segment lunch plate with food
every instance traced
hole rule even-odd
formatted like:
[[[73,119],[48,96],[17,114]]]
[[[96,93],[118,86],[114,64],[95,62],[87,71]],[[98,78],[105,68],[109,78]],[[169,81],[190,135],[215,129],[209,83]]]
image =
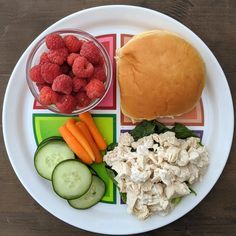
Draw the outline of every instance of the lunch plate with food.
[[[83,10],[66,17],[49,27],[33,41],[20,58],[10,78],[5,96],[3,110],[3,133],[8,156],[15,172],[24,187],[39,204],[56,217],[76,227],[97,233],[112,234],[134,234],[156,229],[175,221],[193,209],[210,191],[222,173],[230,151],[234,127],[234,115],[231,94],[224,74],[217,60],[201,39],[185,26],[168,16],[153,10],[132,6],[112,5]]]

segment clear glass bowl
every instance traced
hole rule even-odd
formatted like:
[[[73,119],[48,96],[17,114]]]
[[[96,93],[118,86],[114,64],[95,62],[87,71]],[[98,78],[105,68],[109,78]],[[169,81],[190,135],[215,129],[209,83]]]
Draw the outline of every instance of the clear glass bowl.
[[[61,36],[65,36],[69,34],[75,36],[79,39],[81,39],[87,41],[91,41],[99,48],[104,60],[104,66],[106,73],[107,79],[104,83],[105,87],[105,92],[102,97],[94,100],[87,106],[79,109],[74,110],[71,114],[76,115],[90,110],[100,103],[106,95],[110,87],[112,80],[112,64],[109,56],[106,50],[102,44],[94,37],[88,33],[81,30],[75,29],[62,29],[62,30],[51,32],[49,33],[57,33],[61,35]],[[40,56],[43,52],[48,51],[45,41],[46,35],[36,43],[36,44],[33,48],[28,57],[26,67],[26,75],[27,83],[31,92],[37,101],[40,103],[39,98],[39,92],[38,87],[37,87],[35,82],[32,81],[29,77],[29,72],[32,67],[38,64],[39,64]],[[55,105],[51,105],[47,106],[43,104],[41,105],[43,106],[51,111],[60,114],[67,115],[69,114],[61,113]]]

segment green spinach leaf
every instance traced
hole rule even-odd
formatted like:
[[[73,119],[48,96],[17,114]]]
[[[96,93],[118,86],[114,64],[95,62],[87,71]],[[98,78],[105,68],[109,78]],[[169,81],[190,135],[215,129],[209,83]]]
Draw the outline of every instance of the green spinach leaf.
[[[117,180],[116,182],[115,178],[117,174],[117,173],[108,166],[106,165],[105,167],[108,175],[112,181],[116,186],[118,185]]]
[[[154,125],[155,123],[155,133],[161,134],[159,133],[164,133],[171,130],[171,129],[168,128],[168,127],[161,123],[156,120],[151,121],[153,122]]]
[[[108,151],[112,151],[118,144],[115,142],[113,143],[112,143],[108,145],[106,150]]]
[[[184,125],[179,123],[175,123],[173,128],[171,128],[171,129],[156,120],[148,121],[145,120],[139,124],[132,130],[131,129],[130,133],[136,142],[139,139],[152,134],[154,133],[161,134],[159,133],[164,133],[168,131],[172,131],[176,133],[175,134],[176,138],[183,139],[190,137],[198,137],[193,131],[189,129],[185,126]]]
[[[179,204],[182,199],[182,197],[177,197],[172,199],[171,198],[171,203],[175,205]]]
[[[196,191],[192,188],[189,182],[185,181],[185,182],[188,187],[190,191],[190,193],[194,194],[196,196],[197,195]]]
[[[130,133],[134,139],[136,141],[141,138],[147,136],[151,135],[151,134],[155,133],[155,131],[156,125],[151,121],[145,121],[147,120],[144,121],[137,125],[134,129],[130,131]]]
[[[123,202],[126,203],[127,201],[127,193],[120,192],[120,195]]]
[[[118,189],[119,190],[121,198],[124,203],[126,203],[127,199],[127,194],[122,192],[120,192],[120,189],[119,189],[117,181],[116,182],[115,178],[117,174],[116,171],[115,171],[108,166],[106,165],[105,167],[108,175],[112,181]]]
[[[195,132],[189,129],[185,126],[184,125],[179,123],[175,123],[174,127],[171,129],[174,133],[175,132],[176,139],[177,138],[181,139],[185,139],[189,137],[199,137],[194,133]]]
[[[197,195],[196,191],[192,188],[193,187],[188,186],[188,187],[190,191],[190,193],[194,194],[196,197]]]

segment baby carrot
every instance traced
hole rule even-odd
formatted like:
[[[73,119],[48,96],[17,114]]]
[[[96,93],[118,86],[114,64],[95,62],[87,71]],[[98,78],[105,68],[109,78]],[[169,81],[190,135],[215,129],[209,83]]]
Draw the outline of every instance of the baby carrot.
[[[71,149],[77,156],[82,161],[87,164],[92,164],[93,161],[92,160],[88,154],[80,144],[75,138],[68,130],[65,125],[64,125],[59,128],[59,132],[60,132],[63,138],[67,144]]]
[[[68,119],[66,123],[66,127],[77,140],[89,155],[94,162],[95,160],[95,156],[89,143],[86,139],[82,132],[81,131],[75,124],[75,120],[71,118],[72,119]]]
[[[95,141],[95,142],[100,150],[105,150],[107,147],[107,145],[105,141],[100,132],[96,126],[96,125],[90,113],[88,112],[86,112],[79,115],[80,120],[84,122],[87,126],[92,136]]]
[[[88,129],[86,124],[84,122],[80,121],[81,122],[77,122],[76,125],[81,130],[85,137],[88,141],[92,149],[95,156],[95,162],[98,163],[102,162],[102,156],[99,150],[90,133]]]

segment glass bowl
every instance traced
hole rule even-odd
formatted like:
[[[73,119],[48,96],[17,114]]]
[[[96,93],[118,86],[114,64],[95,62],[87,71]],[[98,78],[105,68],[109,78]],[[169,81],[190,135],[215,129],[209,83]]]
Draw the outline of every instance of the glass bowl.
[[[82,40],[88,41],[92,41],[98,48],[104,60],[104,66],[106,74],[107,79],[104,83],[105,87],[105,92],[101,98],[94,99],[88,106],[79,108],[75,110],[69,114],[75,115],[79,115],[77,114],[83,113],[90,110],[100,103],[106,95],[110,87],[112,80],[112,64],[109,56],[106,50],[102,44],[94,37],[88,33],[84,31],[77,29],[64,29],[56,31],[49,33],[55,33],[59,34],[63,37],[67,35],[73,35]],[[40,56],[43,52],[48,51],[45,41],[46,35],[38,41],[31,51],[28,57],[26,65],[26,77],[28,86],[32,94],[35,98],[42,106],[51,111],[59,114],[68,115],[59,111],[59,109],[54,105],[45,105],[40,103],[39,98],[39,91],[36,83],[32,81],[29,77],[29,72],[32,67],[39,64]]]

